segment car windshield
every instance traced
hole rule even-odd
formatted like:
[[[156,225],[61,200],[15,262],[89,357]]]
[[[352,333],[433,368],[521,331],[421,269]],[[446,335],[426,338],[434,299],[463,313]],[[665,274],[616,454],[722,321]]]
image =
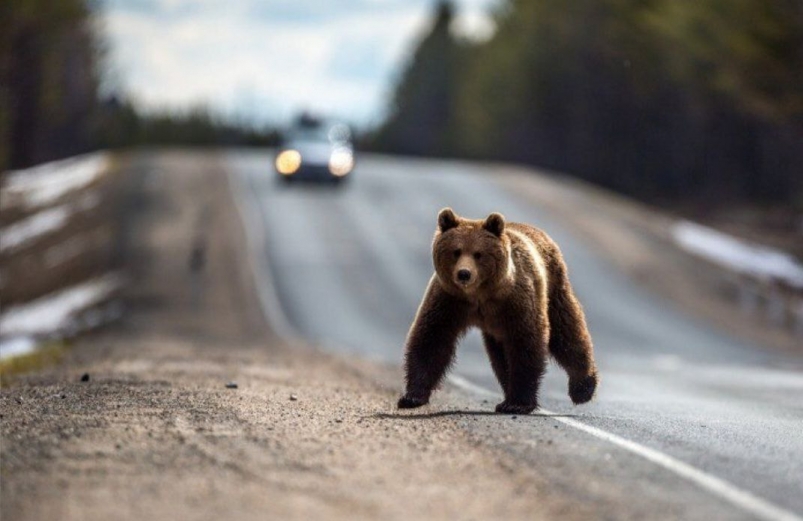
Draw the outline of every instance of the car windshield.
[[[287,141],[294,142],[329,143],[343,145],[350,145],[351,133],[347,125],[340,123],[306,122],[295,126],[287,133]]]
[[[297,128],[292,130],[288,136],[291,141],[315,142],[329,142],[327,127],[321,126],[317,127]]]

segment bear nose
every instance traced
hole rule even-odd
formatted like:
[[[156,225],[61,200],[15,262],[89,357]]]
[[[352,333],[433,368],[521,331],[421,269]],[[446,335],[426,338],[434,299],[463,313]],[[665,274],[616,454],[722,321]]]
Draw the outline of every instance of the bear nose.
[[[458,280],[462,282],[466,282],[470,280],[471,278],[471,271],[467,269],[460,269],[457,274],[457,276]]]

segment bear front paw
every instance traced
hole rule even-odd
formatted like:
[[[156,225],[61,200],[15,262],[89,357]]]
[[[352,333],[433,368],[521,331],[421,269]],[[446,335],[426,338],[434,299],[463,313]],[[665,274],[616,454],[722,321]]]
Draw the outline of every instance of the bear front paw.
[[[593,398],[597,385],[597,374],[592,374],[578,379],[570,379],[569,384],[569,395],[575,405],[586,403]]]
[[[424,398],[410,396],[408,395],[403,395],[399,400],[397,406],[400,409],[415,408],[420,407],[428,403],[428,399]]]
[[[534,410],[539,406],[536,403],[530,404],[512,403],[507,401],[503,401],[496,406],[495,410],[497,413],[508,414],[528,414]]]

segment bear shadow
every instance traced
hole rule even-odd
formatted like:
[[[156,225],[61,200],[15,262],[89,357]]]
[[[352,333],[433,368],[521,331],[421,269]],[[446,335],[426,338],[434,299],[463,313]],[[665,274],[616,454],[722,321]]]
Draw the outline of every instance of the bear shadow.
[[[485,410],[443,410],[426,413],[414,413],[410,414],[400,413],[377,413],[363,418],[366,419],[393,419],[410,420],[433,419],[442,417],[457,416],[489,416],[527,418],[527,417],[540,418],[574,418],[579,416],[575,414],[559,414],[539,412],[534,412],[526,414],[508,414]]]

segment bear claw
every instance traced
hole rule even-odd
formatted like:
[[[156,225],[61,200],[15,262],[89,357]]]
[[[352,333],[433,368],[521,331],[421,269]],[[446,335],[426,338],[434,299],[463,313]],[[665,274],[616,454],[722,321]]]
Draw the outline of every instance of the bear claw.
[[[575,405],[586,403],[593,398],[597,385],[597,374],[592,374],[579,379],[571,379],[569,383],[569,395]]]
[[[498,413],[507,414],[528,414],[537,408],[537,404],[515,404],[504,401],[496,405],[495,411]]]
[[[400,409],[415,408],[420,407],[428,403],[428,399],[419,398],[415,397],[411,397],[407,395],[400,397],[397,406]]]

